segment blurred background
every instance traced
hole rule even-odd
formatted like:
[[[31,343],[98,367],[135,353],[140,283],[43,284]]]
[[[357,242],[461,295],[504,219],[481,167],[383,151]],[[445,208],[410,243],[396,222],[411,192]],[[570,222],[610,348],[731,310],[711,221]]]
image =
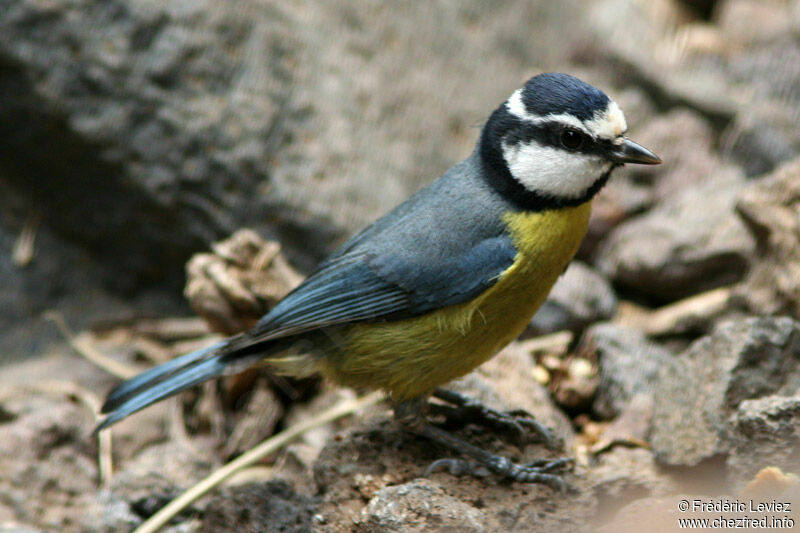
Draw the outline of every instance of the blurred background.
[[[384,213],[471,152],[486,117],[530,76],[545,71],[566,71],[606,91],[625,111],[631,136],[665,160],[660,167],[621,169],[596,201],[590,231],[578,257],[532,324],[529,335],[569,331],[560,362],[535,358],[531,372],[554,399],[564,425],[586,433],[582,420],[614,420],[634,395],[614,372],[630,371],[648,391],[662,362],[705,337],[746,358],[752,339],[768,339],[777,360],[762,380],[784,379],[775,385],[745,383],[737,401],[720,391],[729,416],[743,399],[771,393],[796,393],[795,366],[784,361],[800,353],[800,15],[797,0],[625,0],[377,2],[130,0],[1,0],[0,5],[0,367],[0,389],[45,378],[83,383],[101,397],[114,380],[76,358],[52,318],[111,343],[117,357],[141,364],[180,352],[187,344],[165,351],[122,330],[179,317],[171,341],[207,334],[191,307],[208,316],[216,330],[235,331],[243,322],[225,319],[208,292],[184,291],[188,259],[245,227],[256,231],[242,242],[214,247],[221,268],[251,292],[261,271],[252,256],[278,242],[282,253],[278,287],[267,287],[247,310],[256,316],[353,232]],[[52,498],[78,509],[43,518],[49,505],[0,502],[0,520],[82,529],[88,526],[76,517],[94,496],[93,450],[84,449],[87,484]],[[715,432],[714,444],[689,458],[664,443],[653,453],[664,464],[694,465],[738,448]],[[621,347],[630,356],[657,355],[602,369],[602,353]],[[89,417],[73,426],[76,447],[87,448]],[[188,276],[219,282],[205,262]],[[672,427],[647,429],[641,439],[680,433]],[[0,493],[14,494],[26,478],[13,475]],[[0,424],[22,416],[8,406],[0,408]],[[693,375],[714,365],[699,362],[682,370]],[[144,446],[140,441],[119,454],[130,458]],[[266,431],[287,424],[282,410]],[[242,246],[253,248],[250,259],[237,260]],[[724,319],[738,321],[720,334],[716,328]],[[317,390],[310,384],[293,393],[302,396]],[[655,414],[673,412],[650,402]],[[594,326],[593,343],[580,343]],[[26,446],[22,436],[9,447]]]

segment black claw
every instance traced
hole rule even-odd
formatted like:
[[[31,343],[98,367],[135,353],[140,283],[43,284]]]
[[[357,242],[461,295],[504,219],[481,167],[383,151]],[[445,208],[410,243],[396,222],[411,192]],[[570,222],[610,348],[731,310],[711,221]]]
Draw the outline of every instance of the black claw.
[[[542,472],[552,472],[558,470],[566,470],[574,464],[574,459],[572,458],[563,457],[554,460],[542,459],[535,460],[525,465],[528,468],[535,468]]]
[[[482,464],[474,462],[470,462],[460,459],[447,458],[437,460],[431,463],[425,471],[426,476],[439,471],[445,470],[452,475],[460,477],[460,476],[467,475],[480,478],[489,476],[491,472]]]
[[[547,447],[552,448],[556,446],[557,440],[549,429],[531,417],[526,418],[518,418],[516,422],[529,430],[528,435],[532,432],[538,435],[538,441],[544,443]]]
[[[488,466],[496,473],[518,482],[529,483],[540,483],[545,484],[560,492],[565,492],[568,486],[558,474],[550,473],[555,470],[559,470],[572,463],[572,460],[568,458],[561,458],[554,460],[537,460],[525,465],[518,465],[505,458],[498,456],[492,456],[491,462]]]
[[[473,423],[489,427],[502,432],[518,445],[522,445],[532,442],[543,442],[549,449],[557,448],[560,443],[546,427],[534,419],[531,414],[524,410],[520,409],[502,412],[489,408],[477,400],[456,392],[445,389],[436,389],[434,393],[435,397],[451,404],[456,407],[431,405],[438,411],[444,414],[449,419],[455,419],[465,423]]]
[[[546,485],[562,494],[567,492],[568,486],[562,478],[556,475],[538,472],[521,472],[512,478],[516,481],[527,483],[538,483]]]
[[[441,459],[433,462],[426,470],[426,475],[442,470],[458,476],[465,475],[484,477],[491,473],[523,483],[541,483],[561,492],[566,492],[569,488],[557,472],[565,469],[573,463],[570,458],[561,458],[553,460],[536,460],[524,465],[517,464],[506,458],[473,445],[428,422],[424,415],[424,403],[419,398],[395,404],[395,418],[410,431],[447,447],[451,450],[475,460],[471,462],[461,459]],[[435,396],[456,406],[456,407],[438,405],[439,411],[448,414],[454,411],[468,411],[479,416],[484,423],[494,427],[513,428],[525,434],[525,427],[534,428],[540,434],[549,436],[549,432],[532,419],[517,419],[508,414],[501,413],[484,407],[457,393],[437,390]]]

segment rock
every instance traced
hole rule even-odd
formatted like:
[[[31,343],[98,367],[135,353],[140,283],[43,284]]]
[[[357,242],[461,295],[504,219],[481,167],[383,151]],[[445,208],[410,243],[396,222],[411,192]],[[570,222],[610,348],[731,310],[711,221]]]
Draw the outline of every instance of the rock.
[[[643,392],[635,394],[625,406],[618,416],[608,423],[601,425],[602,430],[589,450],[596,455],[619,446],[649,447],[648,442],[653,412],[653,408],[655,401],[651,394]]]
[[[158,284],[162,304],[147,311],[177,311],[183,264],[192,252],[204,248],[210,241],[234,230],[245,220],[267,210],[258,188],[269,174],[267,157],[285,132],[278,124],[289,113],[284,105],[288,84],[280,54],[269,53],[282,38],[273,33],[269,39],[253,30],[253,9],[211,10],[177,1],[157,3],[79,1],[69,6],[16,0],[4,4],[0,29],[0,53],[7,82],[0,88],[3,146],[0,156],[1,179],[22,199],[23,213],[41,212],[41,233],[56,241],[55,247],[38,240],[30,268],[15,273],[23,285],[40,285],[38,292],[27,295],[35,306],[55,306],[84,324],[110,314],[130,315],[137,302],[132,298],[113,307],[94,303],[91,291],[113,301],[113,295],[137,293]],[[22,307],[13,316],[19,321],[26,318]],[[42,266],[58,273],[49,277],[40,271]],[[331,225],[318,227],[321,236]]]
[[[778,37],[784,36],[792,30],[792,17],[787,15],[785,6],[778,2],[765,2],[757,0],[726,0],[718,3],[718,7],[715,11],[714,19],[725,38],[741,46],[751,45],[768,40],[774,40]],[[769,27],[769,31],[764,30]]]
[[[693,526],[690,521],[695,521],[694,527],[700,528],[698,520],[710,522],[716,519],[728,520],[721,525],[732,528],[745,523],[746,518],[755,522],[741,527],[777,531],[794,528],[800,516],[794,503],[800,498],[800,485],[796,476],[782,472],[777,468],[770,467],[760,471],[744,489],[729,492],[731,486],[723,484],[708,486],[703,493],[693,491],[698,489],[697,483],[675,488],[667,495],[649,496],[642,498],[633,497],[628,505],[622,508],[612,520],[593,530],[602,533],[636,533],[642,531],[642,524],[647,524],[647,531],[666,533]],[[788,503],[784,509],[776,511],[755,510],[761,506],[778,505]],[[676,527],[681,519],[687,520],[681,529]],[[683,501],[687,506],[681,506]]]
[[[606,238],[612,233],[613,229],[629,218],[639,214],[652,207],[654,200],[652,187],[638,181],[632,170],[624,168],[616,172],[607,185],[600,192],[594,200],[587,233],[575,257],[590,264],[594,264],[597,252]]]
[[[795,159],[749,186],[740,194],[736,208],[756,241],[755,262],[748,276],[736,293],[737,300],[742,301],[752,312],[762,314],[776,314],[787,313],[794,316],[800,316],[800,159]]]
[[[98,473],[96,451],[87,436],[91,434],[93,418],[86,407],[72,401],[69,396],[56,390],[56,385],[49,385],[50,393],[33,392],[8,394],[9,389],[4,389],[0,405],[0,471],[4,472],[0,479],[0,492],[3,496],[3,504],[8,506],[14,515],[13,520],[52,531],[79,527],[87,502],[97,490]]]
[[[732,441],[730,453],[726,461],[736,480],[748,480],[764,467],[778,467],[797,474],[800,463],[800,396],[791,397],[769,396],[763,398],[742,401],[731,421],[730,437]]]
[[[702,20],[710,20],[719,7],[725,0],[677,0],[680,5],[689,10]]]
[[[678,485],[668,477],[662,475],[651,451],[643,448],[628,448],[617,446],[597,457],[588,474],[588,483],[591,489],[603,502],[600,515],[594,523],[599,524],[614,515],[621,507],[630,503],[632,495],[654,497],[675,493]]]
[[[30,130],[24,132],[6,120],[4,165],[11,164],[3,178],[42,207],[43,223],[56,229],[66,240],[81,243],[116,269],[117,283],[131,282],[138,276],[181,276],[176,272],[149,269],[182,264],[191,250],[199,249],[216,236],[233,231],[257,197],[257,186],[269,174],[264,161],[284,131],[277,125],[286,113],[287,77],[279,55],[266,52],[274,39],[259,40],[252,27],[253,10],[207,10],[179,2],[159,4],[137,4],[116,0],[110,3],[83,0],[68,7],[19,0],[6,4],[0,30],[0,45],[10,82],[3,86],[2,112],[5,117],[29,115]],[[245,52],[250,46],[272,60],[241,63],[234,70],[230,55]],[[49,176],[47,188],[36,187],[37,176]]]
[[[583,412],[587,410],[596,393],[598,382],[597,364],[584,356],[569,357],[563,361],[563,375],[554,375],[550,385],[554,399],[561,408],[568,412]],[[548,369],[551,375],[555,374],[552,369]]]
[[[650,309],[628,302],[621,305],[615,318],[615,323],[639,330],[651,337],[698,336],[708,333],[715,323],[722,317],[730,318],[734,315],[741,315],[740,307],[734,301],[732,297],[733,291],[732,287],[722,287],[686,298],[655,309]]]
[[[800,154],[800,134],[796,127],[796,119],[791,115],[800,103],[800,94],[796,89],[800,79],[800,46],[794,36],[774,34],[770,30],[768,42],[745,47],[741,54],[732,54],[727,65],[727,76],[731,84],[739,85],[747,88],[749,95],[746,105],[741,106],[734,121],[727,127],[722,136],[722,153],[744,168],[748,176],[756,176],[773,170],[777,165]],[[783,20],[789,20],[782,12]]]
[[[599,384],[592,408],[600,417],[608,419],[620,415],[634,396],[643,393],[652,398],[653,390],[663,366],[671,360],[673,356],[669,351],[649,341],[643,333],[637,330],[610,324],[600,324],[588,329],[585,342],[597,352],[599,372]]]
[[[623,169],[598,200],[584,258],[592,265],[608,260],[601,276],[642,304],[657,304],[740,279],[754,260],[739,296],[751,312],[799,315],[796,170],[739,194],[747,176],[757,176],[798,153],[799,3],[719,0],[708,25],[676,0],[621,0],[488,3],[474,0],[386,5],[367,0],[314,4],[245,0],[232,10],[213,2],[106,0],[6,0],[0,9],[0,249],[0,332],[0,360],[44,351],[58,334],[36,319],[44,310],[57,307],[75,330],[99,320],[190,311],[179,299],[185,259],[241,226],[253,227],[265,240],[280,242],[291,261],[306,272],[347,234],[381,214],[472,150],[481,119],[528,75],[558,66],[606,89],[627,111],[632,136],[666,158],[661,169]],[[398,430],[383,413],[365,422],[356,416],[308,435],[294,467],[281,458],[272,471],[294,471],[294,487],[277,483],[231,487],[200,501],[170,527],[176,531],[231,529],[361,530],[444,526],[495,531],[574,531],[596,529],[597,521],[630,497],[663,498],[633,518],[634,532],[656,520],[674,528],[677,490],[670,483],[688,469],[662,469],[648,450],[609,445],[566,476],[575,493],[557,494],[543,486],[455,477],[442,471],[420,480],[428,464],[448,452]],[[600,377],[595,412],[617,417],[601,438],[634,444],[644,435],[651,400],[654,451],[662,463],[726,466],[738,477],[762,459],[789,469],[797,458],[798,325],[787,318],[730,322],[679,356],[669,357],[650,391],[654,361],[637,359],[620,332],[611,333],[599,362],[579,356],[564,363],[577,404],[590,397]],[[174,427],[174,402],[125,421],[113,429],[116,473],[109,490],[99,490],[92,415],[74,400],[81,394],[41,392],[10,400],[0,390],[0,529],[126,531],[212,468],[225,450],[215,438]],[[573,444],[572,422],[534,380],[530,353],[515,344],[458,384],[501,409],[524,407]],[[590,294],[578,281],[545,308],[551,323],[580,331],[599,308],[573,298],[573,289]],[[537,445],[519,447],[469,423],[454,434],[522,462],[562,454]],[[225,435],[243,447],[272,425],[291,426],[293,417],[266,410],[276,399],[253,395],[251,414],[269,415],[262,425],[256,415]],[[244,291],[264,271],[226,255],[223,268],[245,272]],[[719,318],[715,311],[681,324],[680,335],[695,334]],[[2,368],[5,383],[35,382],[16,365]],[[231,315],[238,319],[263,310],[245,298]],[[303,495],[317,489],[305,470],[323,444],[315,469],[319,500]],[[214,404],[213,432],[234,420]],[[222,293],[235,300],[241,287],[217,284]],[[95,377],[90,390],[105,391],[110,379]],[[744,224],[731,213],[736,196]],[[70,370],[45,375],[76,379]],[[700,0],[704,14],[713,0]],[[310,404],[303,419],[319,410]]]
[[[796,501],[800,495],[800,478],[796,474],[784,472],[780,468],[774,467],[766,467],[759,471],[744,487],[741,492],[741,495],[752,499],[761,499],[761,501],[765,501],[772,497],[781,497],[786,499],[782,501]],[[800,511],[796,510],[792,510],[792,514],[796,517],[800,516]]]
[[[668,361],[663,367],[654,390],[655,401],[651,437],[652,448],[658,461],[666,464],[693,466],[718,454],[728,452],[735,441],[728,421],[744,400],[755,399],[774,394],[795,394],[800,388],[800,324],[787,317],[745,318],[726,322],[717,327],[712,334],[696,341],[684,352]]]
[[[655,533],[668,533],[676,530],[677,524],[676,514],[674,510],[677,502],[686,499],[681,492],[667,496],[636,498],[631,498],[626,505],[616,508],[616,515],[594,531],[601,533],[640,533],[645,523],[647,531]],[[706,515],[693,515],[704,519]]]
[[[654,117],[639,126],[635,140],[656,151],[663,161],[660,166],[635,168],[637,178],[651,185],[655,202],[657,204],[695,186],[698,181],[704,180],[723,170],[725,165],[714,150],[713,143],[715,139],[712,127],[704,118],[695,111],[685,108],[676,108],[665,114]]]
[[[107,490],[101,490],[87,503],[87,507],[82,511],[82,518],[79,525],[80,530],[88,533],[93,532],[132,531],[142,522],[142,517],[136,514],[129,503],[122,497]]]
[[[146,447],[137,455],[118,465],[110,487],[111,497],[125,501],[132,512],[142,520],[149,517],[185,490],[196,483],[210,472],[216,458],[212,448],[213,441],[208,438],[195,438],[191,441],[187,440],[173,439]],[[198,507],[191,506],[181,516],[184,520],[190,513],[198,511]]]
[[[738,281],[745,275],[754,249],[754,241],[734,211],[735,201],[745,182],[741,172],[731,167],[723,167],[719,172],[672,196],[644,215],[631,219],[619,226],[603,245],[598,255],[597,264],[601,271],[622,287],[641,296],[654,298],[661,302],[674,301],[683,297]]]
[[[372,488],[364,496],[364,480],[370,479],[373,487],[377,485],[377,489],[410,481],[423,473],[426,466],[436,459],[435,450],[416,441],[405,432],[401,431],[385,415],[371,420],[364,425],[338,432],[324,447],[313,467],[314,478],[323,498],[315,522],[345,529],[361,519],[361,511],[376,489]]]
[[[3,279],[0,285],[0,365],[46,352],[57,342],[63,343],[63,338],[55,327],[41,318],[45,312],[54,308],[63,314],[72,329],[81,330],[98,321],[131,316],[131,308],[147,309],[147,315],[173,315],[186,311],[186,306],[178,301],[177,285],[172,296],[165,296],[163,286],[157,283],[144,287],[135,293],[126,292],[109,277],[108,268],[98,262],[91,252],[64,241],[56,231],[44,224],[39,224],[36,229],[31,262],[24,266],[14,264],[11,253],[0,253],[0,270]],[[23,231],[26,219],[33,209],[25,205],[21,195],[15,191],[11,192],[0,171],[0,209],[11,222],[7,228],[0,221],[0,246],[4,250],[11,250]],[[7,202],[12,202],[14,198],[20,199],[20,205],[12,208],[2,207]]]
[[[535,334],[545,334],[570,329],[577,337],[589,323],[611,318],[616,311],[617,297],[607,279],[582,262],[573,261],[556,283],[545,302],[531,320],[530,327]]]
[[[265,483],[253,483],[224,489],[209,502],[205,509],[201,531],[208,532],[277,531],[300,533],[312,530],[313,518],[316,505],[316,498],[296,494],[288,483],[280,480],[275,480]]]
[[[6,523],[0,523],[0,533],[45,533],[45,530],[40,529],[33,526],[25,525],[14,522],[8,522]]]
[[[398,532],[403,531],[416,532],[429,531],[433,529],[472,532],[487,531],[485,515],[481,510],[446,494],[442,488],[431,481],[422,479],[401,485],[384,488],[374,496],[363,510],[357,530],[367,532]]]
[[[748,177],[757,176],[771,171],[782,162],[790,159],[798,154],[798,150],[778,127],[779,120],[785,120],[785,116],[776,117],[776,115],[785,115],[785,109],[781,107],[764,110],[760,113],[753,112],[748,115],[742,114],[723,135],[724,151],[731,159],[742,167]]]

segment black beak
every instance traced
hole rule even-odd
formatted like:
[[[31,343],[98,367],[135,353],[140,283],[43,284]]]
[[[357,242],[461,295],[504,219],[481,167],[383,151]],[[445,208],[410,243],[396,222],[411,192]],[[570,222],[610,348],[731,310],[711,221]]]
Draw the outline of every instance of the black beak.
[[[655,154],[646,148],[626,138],[622,138],[621,144],[613,146],[609,158],[614,162],[620,164],[630,163],[637,164],[653,165],[662,163],[662,160]]]

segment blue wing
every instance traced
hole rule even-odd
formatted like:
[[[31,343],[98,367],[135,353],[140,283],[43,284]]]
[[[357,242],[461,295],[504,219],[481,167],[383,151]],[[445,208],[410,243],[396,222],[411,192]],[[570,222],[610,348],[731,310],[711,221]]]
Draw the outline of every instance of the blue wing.
[[[498,278],[513,262],[516,250],[508,235],[502,235],[483,240],[459,254],[437,260],[433,251],[429,255],[409,257],[401,254],[372,255],[367,252],[354,252],[340,256],[329,262],[286,297],[247,334],[256,343],[327,326],[357,322],[406,318],[470,300],[495,283]]]

